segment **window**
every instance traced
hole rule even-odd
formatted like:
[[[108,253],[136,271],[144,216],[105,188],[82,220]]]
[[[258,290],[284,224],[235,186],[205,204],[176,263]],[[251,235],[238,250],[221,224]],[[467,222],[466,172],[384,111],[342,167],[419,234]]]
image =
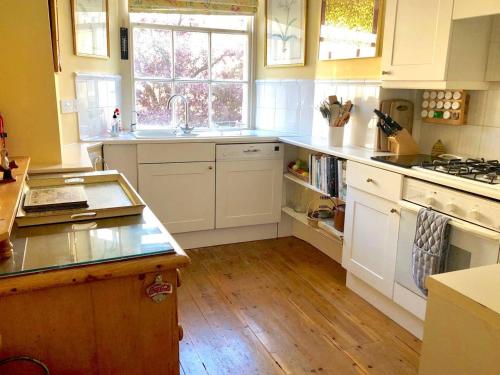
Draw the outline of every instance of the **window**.
[[[188,110],[189,124],[200,129],[231,128],[247,128],[249,123],[250,65],[251,16],[229,15],[202,15],[138,13],[131,13],[133,45],[133,63],[134,101],[138,127],[174,127],[184,121],[183,106],[180,101],[176,101],[172,111],[167,110],[167,103],[170,96],[176,94],[184,95],[188,100]]]

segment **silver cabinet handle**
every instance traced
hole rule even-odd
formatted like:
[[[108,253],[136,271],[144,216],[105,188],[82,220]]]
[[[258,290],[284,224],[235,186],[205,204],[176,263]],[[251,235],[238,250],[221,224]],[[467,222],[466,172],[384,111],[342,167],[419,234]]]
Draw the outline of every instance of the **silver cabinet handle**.
[[[389,71],[382,70],[381,74],[384,75],[388,75],[393,74],[391,73],[393,72]]]
[[[87,212],[83,213],[80,213],[71,215],[70,218],[73,219],[85,217],[93,217],[97,215],[97,213],[95,212]]]
[[[246,149],[248,150],[243,150],[244,153],[253,153],[258,152],[261,150],[259,149]]]
[[[97,224],[95,221],[93,222],[81,224],[74,224],[73,223],[72,228],[74,231],[78,231],[91,230],[97,228]]]
[[[78,178],[78,177],[76,178],[69,178],[64,180],[65,185],[66,184],[70,184],[83,183],[84,181],[84,179],[82,178]]]

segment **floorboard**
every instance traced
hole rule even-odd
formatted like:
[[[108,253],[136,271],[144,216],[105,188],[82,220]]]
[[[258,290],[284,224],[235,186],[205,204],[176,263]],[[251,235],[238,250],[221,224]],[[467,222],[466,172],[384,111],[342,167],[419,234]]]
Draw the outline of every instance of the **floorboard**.
[[[181,373],[186,375],[257,374],[261,375],[306,374],[416,374],[421,345],[420,341],[345,287],[345,272],[340,265],[304,241],[291,237],[258,241],[188,250],[193,263],[182,273],[183,284],[179,291],[179,317],[184,329],[184,338],[181,344]]]

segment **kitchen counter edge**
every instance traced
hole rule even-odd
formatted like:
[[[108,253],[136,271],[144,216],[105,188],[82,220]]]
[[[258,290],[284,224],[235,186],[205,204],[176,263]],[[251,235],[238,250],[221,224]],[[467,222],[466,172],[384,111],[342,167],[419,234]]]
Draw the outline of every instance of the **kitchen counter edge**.
[[[99,263],[85,264],[77,264],[62,268],[58,268],[47,270],[34,271],[30,273],[0,277],[0,297],[34,291],[49,288],[81,284],[94,281],[105,280],[133,275],[140,275],[153,272],[161,272],[167,270],[186,267],[190,262],[190,258],[164,226],[160,223],[160,229],[175,252],[171,253],[148,255],[143,255],[127,259],[113,259],[105,260]],[[145,208],[159,224],[159,222],[152,212],[147,207]]]
[[[470,193],[483,196],[495,200],[500,200],[500,185],[492,185],[481,182],[473,181],[462,178],[431,171],[409,168],[400,167],[371,159],[372,156],[377,156],[390,155],[390,153],[382,152],[377,152],[372,150],[354,146],[334,147],[328,145],[326,140],[321,138],[315,139],[311,137],[278,137],[279,141],[296,146],[331,155],[372,166],[378,168],[433,183],[453,188]]]
[[[404,168],[370,159],[374,156],[391,155],[386,152],[380,152],[356,146],[333,147],[328,145],[327,139],[316,137],[285,134],[281,132],[265,131],[249,131],[250,134],[240,135],[223,135],[167,138],[137,139],[128,133],[116,138],[111,137],[96,139],[95,141],[77,144],[66,145],[67,149],[77,150],[80,144],[80,154],[84,160],[83,166],[70,163],[64,163],[51,169],[34,167],[30,168],[30,173],[52,173],[90,171],[92,168],[88,155],[84,150],[102,145],[123,144],[161,143],[202,143],[211,142],[220,144],[249,142],[250,143],[281,142],[357,162],[418,179],[457,189],[500,201],[500,185],[496,186],[474,181],[469,181],[462,178],[411,168]]]

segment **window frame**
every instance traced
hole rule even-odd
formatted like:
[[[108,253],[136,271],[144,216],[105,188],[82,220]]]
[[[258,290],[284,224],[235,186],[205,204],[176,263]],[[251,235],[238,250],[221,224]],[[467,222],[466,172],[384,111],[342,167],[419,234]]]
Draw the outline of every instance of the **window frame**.
[[[252,128],[253,108],[253,76],[254,72],[253,63],[254,59],[253,52],[253,42],[254,38],[253,33],[255,17],[251,15],[248,21],[246,30],[234,30],[199,27],[145,23],[133,22],[129,20],[130,36],[130,64],[132,112],[137,114],[136,101],[136,82],[141,81],[163,82],[172,84],[172,92],[174,89],[174,83],[204,83],[208,84],[208,127],[198,127],[193,130],[200,132],[219,130],[247,130]],[[172,78],[168,79],[162,78],[146,78],[136,77],[134,65],[135,60],[134,51],[134,30],[137,28],[145,28],[166,30],[171,31],[172,49]],[[237,80],[220,80],[212,79],[212,34],[246,35],[248,40],[247,67],[247,79],[239,81]],[[176,31],[208,33],[208,79],[181,79],[175,77],[175,56],[174,33]],[[244,127],[216,127],[216,123],[212,121],[212,84],[239,84],[246,85],[246,93],[247,103],[246,108],[242,108],[242,123],[247,125]],[[147,125],[142,127],[137,120],[136,129],[148,129]]]

